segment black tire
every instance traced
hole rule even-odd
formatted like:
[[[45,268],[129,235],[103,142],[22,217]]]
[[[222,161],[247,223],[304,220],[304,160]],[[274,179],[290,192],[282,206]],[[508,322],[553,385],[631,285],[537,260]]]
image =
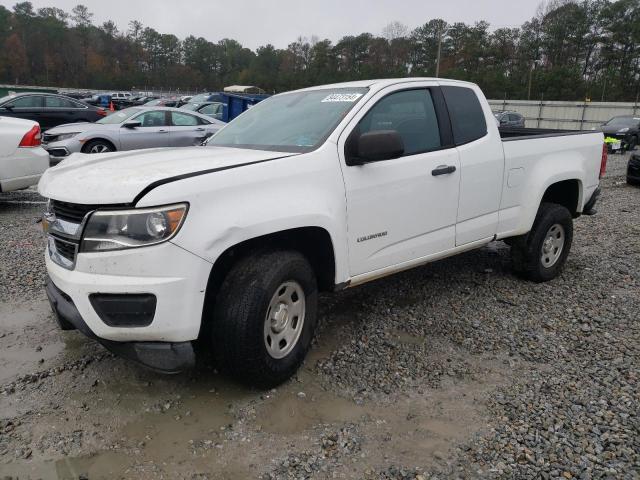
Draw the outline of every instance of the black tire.
[[[545,282],[556,278],[561,272],[571,248],[573,236],[573,222],[571,214],[566,207],[552,203],[543,203],[539,209],[531,231],[526,235],[519,237],[512,242],[511,255],[513,269],[522,277],[535,282]],[[564,238],[563,245],[558,257],[551,265],[544,265],[543,256],[546,241],[551,230],[556,224],[562,227]]]
[[[633,186],[640,186],[640,181],[627,177],[626,180],[627,184]]]
[[[82,151],[84,153],[103,153],[116,151],[115,150],[114,146],[109,142],[105,140],[99,139],[95,139],[97,140],[92,140],[88,142],[83,146]],[[92,151],[96,149],[105,149],[100,152]]]
[[[272,388],[289,379],[301,365],[311,345],[317,318],[317,301],[318,295],[316,279],[312,267],[303,255],[295,251],[276,250],[252,253],[234,265],[226,277],[217,296],[213,314],[212,343],[214,357],[221,372],[242,383],[263,388]],[[301,328],[297,341],[292,341],[293,349],[282,358],[274,358],[267,349],[266,322],[270,304],[279,288],[286,282],[296,282],[304,292],[305,311]]]
[[[638,143],[638,139],[636,136],[632,136],[627,147],[627,151],[634,151]]]

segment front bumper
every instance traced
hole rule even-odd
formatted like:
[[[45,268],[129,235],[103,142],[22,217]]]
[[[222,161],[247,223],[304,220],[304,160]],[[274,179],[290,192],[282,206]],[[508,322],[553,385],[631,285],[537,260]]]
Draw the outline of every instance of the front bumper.
[[[47,143],[43,143],[43,148],[48,152],[50,161],[50,166],[56,165],[73,153],[81,152],[82,145],[77,139],[68,139],[60,141]]]
[[[194,340],[198,337],[201,324],[205,293],[212,264],[170,242],[152,246],[111,252],[77,253],[73,269],[64,268],[52,260],[47,249],[44,254],[48,274],[54,284],[69,297],[90,330],[99,338],[119,342],[142,341],[181,342]],[[92,303],[91,298],[95,294],[110,295],[153,295],[157,300],[151,322],[145,325],[129,326],[110,324],[102,319]]]
[[[627,175],[626,173],[627,180],[636,183],[640,183],[640,157],[632,156],[629,161],[627,168]]]
[[[191,367],[196,363],[192,342],[118,342],[108,340],[98,337],[84,321],[72,299],[56,286],[48,277],[45,285],[46,293],[59,325],[64,330],[71,330],[76,329],[88,337],[96,340],[109,350],[119,356],[126,358],[151,369],[165,373],[177,373]]]

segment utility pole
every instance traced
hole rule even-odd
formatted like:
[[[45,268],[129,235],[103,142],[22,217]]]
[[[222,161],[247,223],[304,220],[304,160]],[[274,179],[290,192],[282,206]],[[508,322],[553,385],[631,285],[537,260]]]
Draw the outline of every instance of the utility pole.
[[[440,63],[441,53],[441,49],[442,41],[444,33],[442,27],[440,26],[438,33],[438,44],[437,53],[436,66],[436,70],[435,77],[437,78],[439,77]]]
[[[534,61],[531,66],[529,74],[528,83],[528,89],[527,100],[530,100],[531,96],[532,81],[532,77],[535,65],[535,61]]]

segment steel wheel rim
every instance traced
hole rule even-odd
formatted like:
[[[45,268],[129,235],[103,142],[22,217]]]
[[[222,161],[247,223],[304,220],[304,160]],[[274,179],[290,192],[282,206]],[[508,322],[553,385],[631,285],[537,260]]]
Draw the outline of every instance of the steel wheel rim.
[[[563,252],[565,240],[565,231],[563,226],[559,224],[555,224],[550,227],[545,236],[542,246],[540,260],[544,268],[550,268],[555,265]]]
[[[103,144],[97,144],[95,145],[94,145],[90,148],[89,153],[102,153],[109,152],[110,150],[108,146]]]
[[[299,340],[304,326],[306,303],[304,291],[299,283],[292,281],[288,281],[281,284],[276,290],[269,304],[264,323],[264,343],[267,351],[272,358],[277,359],[283,358],[291,352]]]

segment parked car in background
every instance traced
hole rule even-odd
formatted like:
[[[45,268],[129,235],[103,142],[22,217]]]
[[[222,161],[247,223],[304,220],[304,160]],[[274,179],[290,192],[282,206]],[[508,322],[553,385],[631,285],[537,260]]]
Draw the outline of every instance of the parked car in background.
[[[511,111],[498,111],[493,113],[500,127],[525,128],[525,117],[517,112]]]
[[[222,102],[224,97],[220,93],[212,92],[205,92],[207,93],[202,93],[191,97],[188,103],[218,102]]]
[[[226,124],[195,112],[188,112],[180,109],[161,107],[131,107],[112,114],[95,123],[73,124],[60,126],[43,133],[43,145],[50,155],[52,164],[57,163],[74,152],[97,153],[159,147],[174,147],[198,145]]]
[[[604,133],[605,137],[618,140],[620,142],[610,142],[609,147],[612,151],[625,150],[634,150],[638,143],[640,136],[640,117],[626,115],[624,116],[617,116],[612,118],[601,126],[600,130]]]
[[[147,106],[154,106],[175,107],[179,107],[181,103],[179,99],[175,98],[157,98],[146,102],[142,105]]]
[[[628,163],[627,170],[626,179],[628,184],[632,185],[636,185],[640,186],[640,154],[635,153],[631,155]]]
[[[94,122],[106,116],[106,111],[102,109],[62,95],[43,93],[20,93],[0,98],[0,116],[4,116],[31,120],[39,123],[43,131],[61,124],[77,122]]]
[[[41,146],[41,131],[37,122],[22,119],[6,117],[0,117],[0,192],[7,192],[27,188],[38,183],[41,176],[49,166],[49,158],[47,153]]]
[[[183,109],[197,112],[219,120],[223,120],[224,108],[224,104],[219,102],[204,102],[200,103],[186,103],[179,108]]]
[[[188,96],[184,96],[180,97],[180,101],[184,104],[184,103],[188,103],[191,100],[192,96],[190,95],[186,95]]]

